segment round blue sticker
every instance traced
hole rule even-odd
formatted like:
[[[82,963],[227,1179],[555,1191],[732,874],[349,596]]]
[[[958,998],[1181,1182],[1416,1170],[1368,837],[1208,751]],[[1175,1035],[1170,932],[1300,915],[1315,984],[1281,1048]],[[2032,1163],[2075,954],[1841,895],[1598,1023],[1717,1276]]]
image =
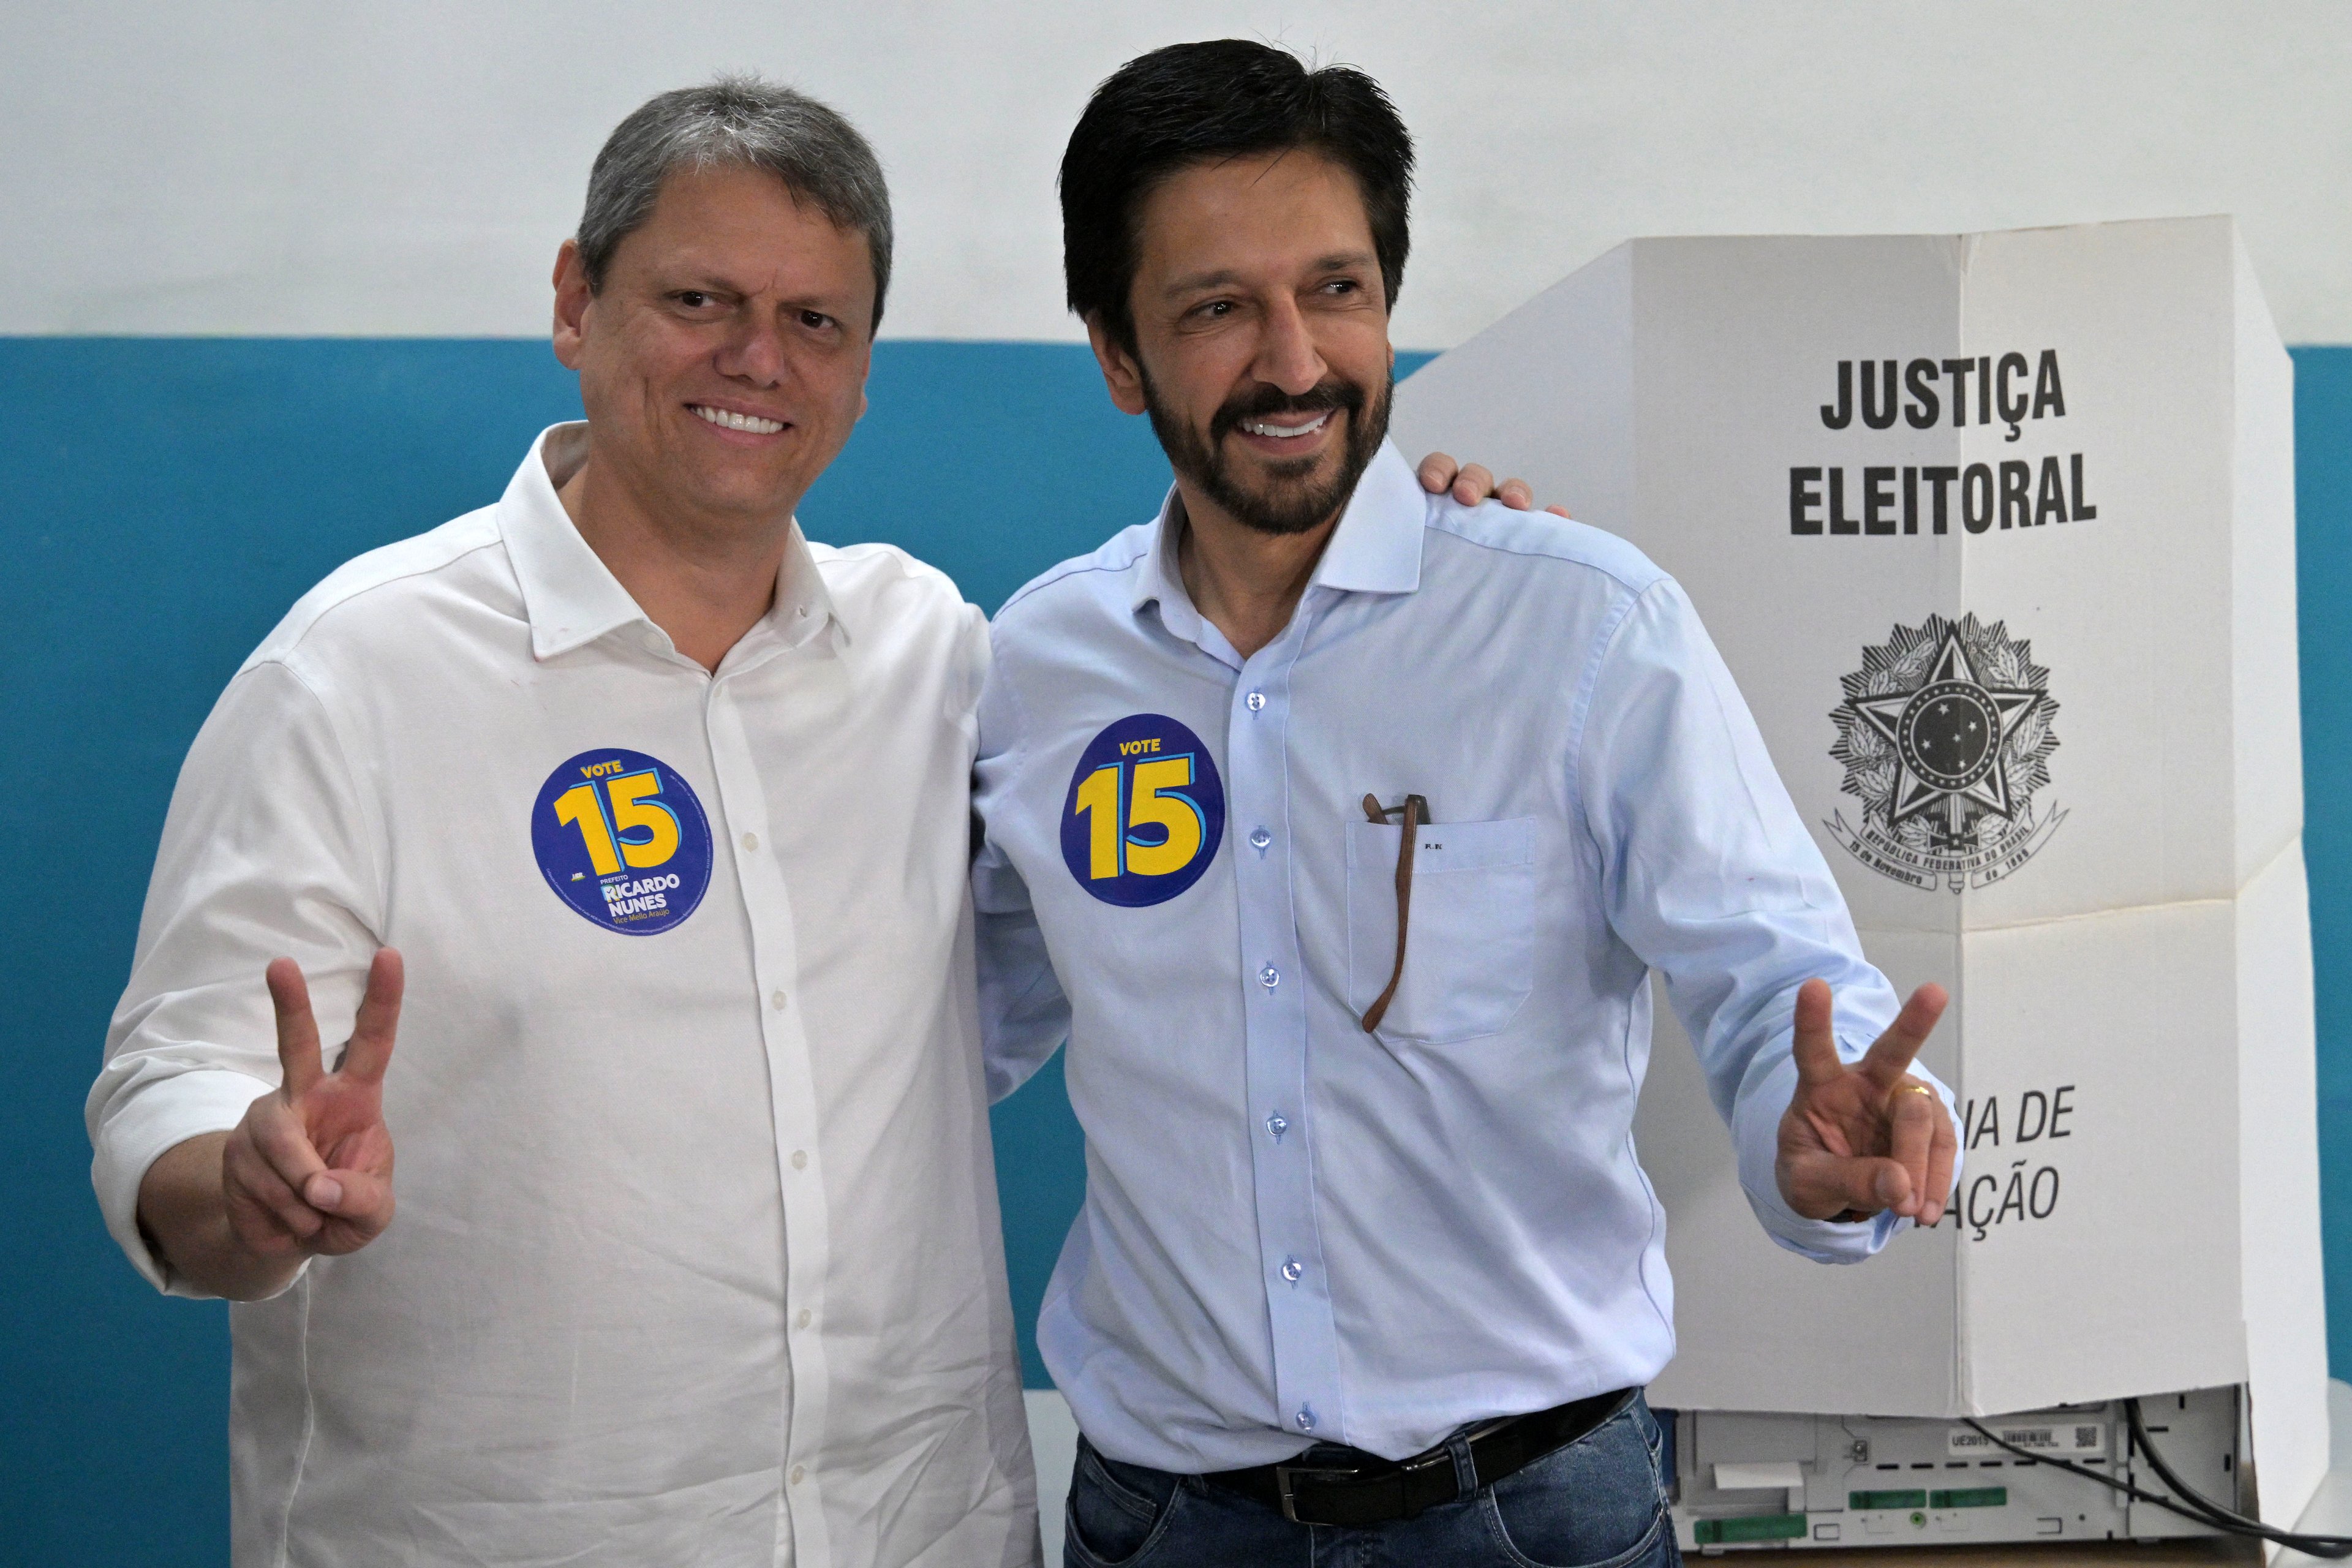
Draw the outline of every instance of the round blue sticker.
[[[578,913],[601,928],[633,935],[655,935],[680,924],[692,913],[708,889],[713,848],[708,820],[688,781],[658,759],[626,749],[608,748],[581,752],[557,767],[542,786],[532,809],[531,834],[535,858],[551,888]]]
[[[1166,716],[1147,713],[1124,717],[1102,730],[1084,750],[1074,771],[1059,829],[1065,862],[1080,886],[1101,901],[1129,908],[1159,904],[1182,893],[1198,880],[1216,856],[1224,826],[1225,805],[1219,775],[1208,750],[1188,727]]]

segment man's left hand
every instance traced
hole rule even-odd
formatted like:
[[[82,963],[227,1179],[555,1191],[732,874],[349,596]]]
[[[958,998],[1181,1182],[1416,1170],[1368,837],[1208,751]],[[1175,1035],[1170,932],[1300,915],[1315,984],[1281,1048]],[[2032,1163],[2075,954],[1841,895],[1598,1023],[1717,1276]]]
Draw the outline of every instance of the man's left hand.
[[[1463,505],[1475,505],[1492,498],[1515,510],[1531,510],[1536,509],[1531,487],[1520,478],[1508,478],[1496,484],[1490,470],[1475,462],[1465,466],[1443,452],[1433,452],[1423,458],[1416,470],[1423,488],[1433,494],[1449,493]],[[1563,518],[1570,517],[1568,510],[1558,504],[1541,509]]]
[[[1849,1067],[1840,1059],[1834,1039],[1831,987],[1819,978],[1806,981],[1797,994],[1793,1043],[1799,1082],[1780,1127],[1776,1174],[1782,1197],[1798,1215],[1811,1219],[1862,1219],[1885,1209],[1933,1226],[1947,1207],[1958,1145],[1950,1117],[1935,1088],[1907,1070],[1947,1005],[1947,993],[1933,984],[1919,987],[1861,1060]]]

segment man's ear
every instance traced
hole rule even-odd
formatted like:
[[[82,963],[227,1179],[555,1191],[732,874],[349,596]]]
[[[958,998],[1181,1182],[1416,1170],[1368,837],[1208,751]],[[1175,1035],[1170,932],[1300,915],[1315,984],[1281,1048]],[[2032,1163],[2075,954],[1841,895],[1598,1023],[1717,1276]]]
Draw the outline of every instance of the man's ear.
[[[1142,371],[1134,355],[1117,342],[1097,310],[1085,317],[1089,341],[1113,404],[1122,412],[1135,416],[1146,412]]]
[[[584,318],[593,297],[576,238],[567,238],[559,249],[552,276],[553,295],[552,347],[556,359],[568,369],[578,370],[584,339]]]

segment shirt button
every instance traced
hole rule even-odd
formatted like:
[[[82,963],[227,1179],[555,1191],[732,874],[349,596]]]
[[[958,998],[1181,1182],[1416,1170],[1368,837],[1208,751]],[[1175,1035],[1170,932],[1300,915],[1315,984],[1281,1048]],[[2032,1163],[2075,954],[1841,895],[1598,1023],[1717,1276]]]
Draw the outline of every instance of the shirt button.
[[[795,1170],[805,1169],[808,1162],[807,1152],[803,1150],[794,1150],[790,1158],[790,1163]]]
[[[1280,975],[1278,971],[1273,964],[1267,964],[1261,969],[1258,975],[1261,985],[1271,991],[1279,984]]]
[[[809,612],[807,606],[800,606],[795,610],[796,618],[804,619],[808,617]]]
[[[1302,1405],[1296,1415],[1295,1421],[1300,1430],[1312,1432],[1317,1425],[1317,1416],[1310,1407]]]
[[[1265,1122],[1270,1135],[1278,1142],[1291,1125],[1281,1113],[1276,1112],[1269,1115]]]
[[[793,1485],[800,1485],[805,1479],[805,1468],[796,1464],[790,1472],[790,1480]]]
[[[1263,691],[1254,690],[1246,694],[1245,704],[1248,710],[1254,713],[1262,710],[1265,706],[1266,699]]]
[[[810,1310],[803,1309],[798,1313],[795,1320],[795,1326],[801,1329],[808,1328],[812,1321],[813,1316]]]
[[[788,999],[786,992],[781,989],[772,992],[770,1000],[773,1008],[780,1011],[785,1008]]]
[[[662,648],[664,640],[661,633],[655,630],[648,630],[643,634],[642,640],[646,650],[659,652]]]
[[[741,837],[741,846],[747,851],[753,851],[757,849],[759,842],[757,833],[746,832]]]
[[[1262,851],[1271,844],[1272,835],[1264,826],[1256,827],[1251,834],[1249,840],[1252,846]]]
[[[1281,1273],[1286,1281],[1296,1284],[1303,1275],[1303,1267],[1295,1257],[1286,1258],[1281,1267]]]

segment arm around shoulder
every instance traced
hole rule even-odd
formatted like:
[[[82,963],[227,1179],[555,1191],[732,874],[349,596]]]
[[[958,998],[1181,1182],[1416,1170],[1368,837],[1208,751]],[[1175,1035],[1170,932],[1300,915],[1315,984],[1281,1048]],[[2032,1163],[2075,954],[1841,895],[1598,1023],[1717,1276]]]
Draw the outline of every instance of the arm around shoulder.
[[[1008,1096],[1046,1062],[1069,1035],[1070,1005],[1055,974],[1029,889],[1009,847],[1023,804],[1020,794],[1021,713],[1006,664],[1001,658],[990,671],[979,707],[979,741],[973,784],[974,842],[971,887],[975,913],[979,1006],[989,1098],[992,1103]]]

